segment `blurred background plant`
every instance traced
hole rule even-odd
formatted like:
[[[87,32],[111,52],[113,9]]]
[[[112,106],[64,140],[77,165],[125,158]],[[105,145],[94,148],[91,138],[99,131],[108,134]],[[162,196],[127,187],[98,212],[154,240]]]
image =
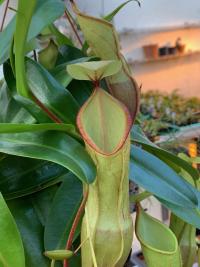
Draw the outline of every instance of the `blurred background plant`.
[[[184,97],[179,94],[178,90],[174,90],[171,94],[164,94],[156,90],[153,90],[142,94],[141,103],[141,109],[140,107],[141,114],[140,118],[142,122],[145,131],[148,136],[152,138],[160,134],[168,132],[175,131],[179,129],[179,127],[188,125],[200,122],[200,99],[195,97],[189,98]]]

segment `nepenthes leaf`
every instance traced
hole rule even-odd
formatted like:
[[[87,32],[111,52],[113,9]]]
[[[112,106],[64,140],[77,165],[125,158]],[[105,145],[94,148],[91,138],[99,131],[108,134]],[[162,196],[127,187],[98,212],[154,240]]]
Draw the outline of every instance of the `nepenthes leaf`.
[[[120,52],[120,47],[117,34],[115,29],[112,24],[105,20],[86,15],[79,11],[76,5],[72,2],[73,7],[76,14],[80,26],[86,40],[90,47],[92,52],[95,56],[99,57],[103,60],[120,60],[122,63],[122,67],[121,71],[111,77],[107,77],[106,81],[111,94],[126,105],[131,115],[133,122],[135,118],[138,110],[139,102],[139,89],[137,84],[133,78],[130,70],[123,56]]]
[[[181,267],[182,265],[180,252],[177,241],[176,237],[170,229],[165,225],[156,219],[145,213],[141,206],[138,206],[137,216],[136,221],[136,234],[141,244],[143,253],[145,258],[145,261],[148,267],[173,267],[171,266]]]
[[[140,2],[137,0],[129,0],[121,4],[110,13],[108,15],[104,16],[104,19],[108,21],[112,21],[112,20],[117,13],[125,6],[130,2],[134,1],[138,3],[139,7],[141,6]]]
[[[74,78],[80,80],[84,80],[99,81],[99,80],[117,73],[120,71],[122,65],[120,61],[112,60],[107,60],[105,61],[95,61],[80,63],[72,64],[67,66],[67,70],[70,75]]]

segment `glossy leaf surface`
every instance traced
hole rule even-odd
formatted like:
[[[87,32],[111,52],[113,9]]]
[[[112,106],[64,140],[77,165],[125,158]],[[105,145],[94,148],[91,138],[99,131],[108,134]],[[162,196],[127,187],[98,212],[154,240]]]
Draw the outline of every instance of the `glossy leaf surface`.
[[[2,194],[0,194],[0,266],[5,267],[14,267],[12,266],[21,267],[25,267],[25,262],[24,251],[22,241],[16,225],[14,220],[3,198]]]
[[[16,20],[16,18],[13,18],[5,28],[1,33],[0,31],[0,51],[2,51],[0,55],[0,65],[2,64],[8,59],[9,55],[10,45],[12,41],[13,36],[15,28]]]
[[[62,184],[58,190],[54,198],[47,221],[45,228],[44,241],[45,246],[45,250],[64,249],[68,238],[71,227],[78,209],[82,200],[82,184],[73,174],[69,174],[64,177]],[[80,227],[77,231],[80,232]]]
[[[44,188],[49,186],[61,180],[63,175],[67,173],[67,170],[63,167],[51,162],[42,161],[29,158],[18,157],[14,156],[7,155],[7,156],[3,158],[0,162],[0,174],[1,178],[0,183],[0,190],[6,199],[9,199],[21,197],[25,195],[31,194],[40,191]]]
[[[81,50],[76,47],[68,45],[63,45],[59,47],[59,53],[57,61],[57,65],[59,65],[67,62],[70,61],[76,60],[80,58],[87,57],[87,54],[85,53]]]
[[[35,121],[34,117],[31,116],[31,114],[19,105],[12,96],[11,92],[10,91],[5,83],[4,82],[0,90],[0,103],[4,103],[0,105],[0,123],[34,123]]]
[[[48,116],[46,112],[39,107],[33,100],[20,96],[16,94],[15,96],[14,94],[14,99],[18,104],[19,105],[29,112],[35,120],[39,123],[54,123]]]
[[[52,122],[52,119],[50,119],[46,112],[31,99],[24,97],[21,96],[16,93],[16,81],[12,71],[11,65],[8,62],[4,63],[3,68],[4,77],[8,86],[9,90],[7,89],[10,95],[9,98],[12,98],[12,102],[14,102],[15,103],[11,106],[18,106],[21,110],[22,108],[26,111],[29,111],[25,113],[29,113],[29,117],[31,114],[32,116],[37,122],[42,123]],[[7,112],[9,113],[12,111],[10,110]]]
[[[169,201],[170,201],[176,205],[181,206],[189,207],[193,208],[198,205],[198,200],[196,194],[194,193],[195,189],[190,184],[186,182],[170,168],[166,164],[149,153],[136,146],[132,146],[131,153],[131,165],[130,174],[130,178],[136,180],[134,181],[150,192]]]
[[[50,33],[51,33],[55,36],[56,40],[56,42],[59,46],[66,45],[73,46],[73,44],[70,38],[60,32],[56,26],[53,23],[51,24],[47,27]]]
[[[44,1],[42,0],[38,0],[37,3],[36,10],[32,18],[27,40],[28,42],[30,41],[41,32],[41,30],[54,21],[64,13],[65,7],[64,3],[60,0],[48,0]],[[0,64],[2,64],[8,58],[10,46],[13,36],[15,28],[16,21],[16,17],[15,16],[7,26],[4,31],[0,33],[0,52],[1,50],[0,59]]]
[[[157,198],[175,214],[184,220],[191,224],[195,226],[200,225],[200,221],[199,198],[199,192],[177,174],[163,162],[154,156],[138,147],[132,145],[131,154],[130,171],[129,178],[145,189],[149,192],[153,193]]]
[[[72,138],[63,133],[58,133],[49,131],[51,132],[31,133],[7,134],[0,134],[0,151],[5,153],[14,155],[46,160],[59,164],[64,167],[72,171],[81,180],[87,183],[93,182],[95,178],[95,168],[93,163],[89,156],[82,146],[76,141]]]
[[[147,138],[139,125],[134,125],[131,131],[131,139],[132,141],[141,145],[143,149],[159,158],[159,159],[163,161],[178,173],[180,172],[182,168],[192,176],[195,180],[200,178],[199,177],[199,172],[195,169],[186,161],[168,151],[161,148],[157,146],[153,143]]]
[[[71,136],[76,137],[74,138],[80,139],[80,137],[75,128],[74,125],[70,124],[61,124],[51,123],[33,124],[25,124],[19,123],[21,124],[9,123],[1,123],[0,126],[0,133],[17,133],[30,132],[28,133],[34,132],[49,131],[47,130],[64,132]]]
[[[70,93],[60,84],[55,80],[51,74],[40,65],[36,62],[29,59],[27,62],[27,80],[29,87],[31,91],[40,101],[42,103],[51,111],[58,116],[61,121],[69,123],[75,123],[76,117],[78,110],[78,105],[76,101]]]
[[[178,242],[181,252],[183,263],[183,267],[188,267],[192,266],[195,262],[197,248],[196,245],[196,229],[197,228],[192,225],[187,223],[172,213],[170,217],[170,227],[172,231],[173,231],[177,238]],[[188,182],[194,186],[194,187],[198,188],[197,185],[198,182],[194,179],[183,169],[181,169],[180,175]],[[183,155],[185,156],[179,155],[179,157],[184,157],[189,163],[192,159],[188,157],[184,154]]]
[[[71,80],[73,81],[68,85],[68,89],[79,104],[81,106],[86,102],[91,95],[93,91],[93,86],[92,82],[88,81]]]
[[[90,60],[92,58],[90,57],[81,57],[81,58],[73,60],[74,61],[69,61],[58,65],[53,69],[51,71],[52,76],[61,84],[65,87],[72,81],[72,77],[67,73],[66,68],[69,64],[74,64],[80,62],[86,62]],[[81,89],[82,91],[82,88]],[[80,92],[80,89],[79,90]]]
[[[45,192],[35,194],[31,196],[17,199],[8,202],[9,207],[14,217],[17,224],[23,240],[23,244],[25,249],[26,262],[26,266],[36,267],[40,266],[41,267],[49,267],[50,262],[43,254],[44,250],[44,243],[43,239],[44,233],[43,219],[45,215],[43,211],[48,211],[50,205],[52,200],[52,194],[48,189],[43,191]],[[37,200],[41,200],[41,194],[43,194],[43,200],[41,204],[45,208],[41,209],[37,204]],[[46,202],[44,199],[45,196]]]

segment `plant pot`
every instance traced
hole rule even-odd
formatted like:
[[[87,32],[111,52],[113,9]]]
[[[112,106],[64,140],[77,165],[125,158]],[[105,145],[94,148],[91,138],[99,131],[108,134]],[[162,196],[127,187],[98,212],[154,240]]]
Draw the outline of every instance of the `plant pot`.
[[[164,47],[160,47],[159,50],[159,56],[165,56],[169,54],[169,47],[165,46]]]
[[[185,44],[180,44],[178,45],[177,46],[177,51],[181,54],[183,54],[185,51],[185,46],[186,48]]]
[[[154,59],[158,58],[158,46],[157,44],[153,44],[151,45],[147,45],[143,46],[143,49],[145,56],[146,59]]]
[[[175,55],[177,52],[177,48],[175,47],[169,47],[168,50],[169,55]]]

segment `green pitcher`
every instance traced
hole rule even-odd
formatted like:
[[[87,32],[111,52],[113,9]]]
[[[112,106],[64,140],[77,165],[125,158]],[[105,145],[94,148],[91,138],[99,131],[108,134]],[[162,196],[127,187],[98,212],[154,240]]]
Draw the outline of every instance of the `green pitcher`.
[[[136,234],[141,244],[143,253],[145,258],[145,261],[148,267],[181,267],[182,265],[180,250],[178,244],[176,237],[172,231],[165,225],[156,219],[145,213],[141,206],[138,205],[137,217],[136,222]]]

